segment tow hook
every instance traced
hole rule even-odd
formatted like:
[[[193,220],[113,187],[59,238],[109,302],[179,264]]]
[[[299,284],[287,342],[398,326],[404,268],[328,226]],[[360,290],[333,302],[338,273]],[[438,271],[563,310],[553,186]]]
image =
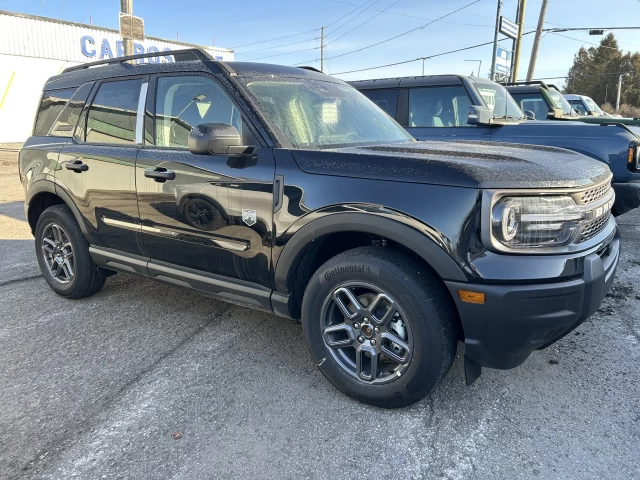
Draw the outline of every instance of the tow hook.
[[[469,386],[473,384],[480,376],[482,371],[482,367],[472,361],[465,355],[464,360],[464,369],[465,373],[466,385]]]

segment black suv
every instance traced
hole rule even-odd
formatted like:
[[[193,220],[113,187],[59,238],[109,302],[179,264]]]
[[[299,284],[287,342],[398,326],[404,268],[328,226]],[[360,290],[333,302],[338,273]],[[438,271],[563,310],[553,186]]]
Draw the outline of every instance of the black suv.
[[[345,83],[313,70],[272,65],[217,62],[199,50],[174,51],[175,63],[129,63],[132,56],[71,68],[47,81],[33,133],[20,152],[20,172],[26,195],[26,215],[36,239],[36,254],[46,282],[58,295],[77,299],[96,293],[113,272],[134,273],[232,302],[302,320],[304,333],[315,363],[338,389],[364,402],[387,407],[406,406],[424,397],[446,374],[454,359],[458,340],[464,340],[467,383],[475,381],[482,366],[505,369],[519,365],[533,352],[559,339],[595,311],[612,284],[619,257],[619,233],[610,210],[614,200],[609,169],[604,164],[562,149],[505,144],[417,142],[372,102]]]

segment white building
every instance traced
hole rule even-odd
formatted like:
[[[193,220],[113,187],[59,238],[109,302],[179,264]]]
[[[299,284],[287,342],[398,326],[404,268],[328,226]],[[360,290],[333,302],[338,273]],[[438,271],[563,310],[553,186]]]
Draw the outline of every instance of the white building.
[[[46,18],[0,11],[0,142],[22,142],[30,135],[43,86],[47,79],[70,66],[103,59],[124,56],[122,38],[117,30],[110,29]],[[202,46],[152,37],[146,37],[145,41],[136,41],[134,45],[135,53],[160,52],[195,47],[203,48],[219,60],[233,61],[233,51],[229,49]],[[172,57],[168,56],[144,61],[172,61]]]

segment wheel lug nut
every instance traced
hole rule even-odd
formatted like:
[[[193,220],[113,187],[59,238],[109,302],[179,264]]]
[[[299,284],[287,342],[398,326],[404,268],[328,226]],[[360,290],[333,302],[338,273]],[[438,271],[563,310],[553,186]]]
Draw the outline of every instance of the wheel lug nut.
[[[375,346],[377,342],[376,341],[375,339],[372,339],[370,342],[372,346]]]
[[[358,323],[354,323],[354,327],[355,329],[359,329],[360,328],[360,324]]]
[[[369,322],[369,319],[368,318],[364,318],[363,320],[363,324],[364,322],[365,324]]]
[[[365,340],[366,339],[362,336],[358,336],[357,340],[358,340],[359,343],[363,343]]]
[[[375,333],[379,333],[380,331],[379,327],[374,327],[374,331]]]

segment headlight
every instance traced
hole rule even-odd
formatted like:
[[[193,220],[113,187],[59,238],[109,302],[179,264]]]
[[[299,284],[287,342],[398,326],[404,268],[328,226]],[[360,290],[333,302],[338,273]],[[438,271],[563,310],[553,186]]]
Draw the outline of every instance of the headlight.
[[[570,196],[539,196],[537,197],[503,197],[493,206],[492,215],[492,234],[495,239],[508,248],[529,248],[566,245],[571,242],[580,226],[586,217],[586,212],[578,206]]]

